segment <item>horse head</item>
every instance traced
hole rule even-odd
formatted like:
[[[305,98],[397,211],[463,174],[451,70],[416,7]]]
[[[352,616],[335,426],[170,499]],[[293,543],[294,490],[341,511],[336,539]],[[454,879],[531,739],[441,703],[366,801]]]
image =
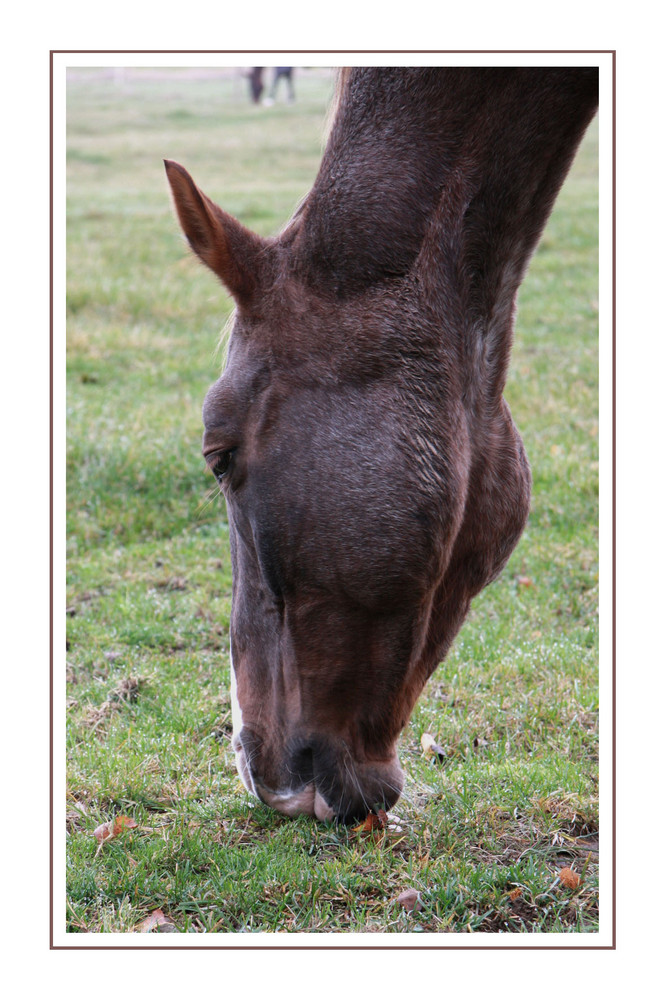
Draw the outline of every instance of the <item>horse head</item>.
[[[165,162],[179,221],[192,249],[226,286],[237,304],[225,370],[205,398],[203,454],[227,501],[233,576],[231,623],[233,742],[239,774],[249,790],[288,816],[301,813],[348,822],[395,803],[403,785],[395,744],[425,683],[448,649],[475,595],[502,570],[523,529],[529,509],[530,472],[521,441],[503,397],[517,287],[586,124],[594,112],[594,82],[589,71],[357,70],[343,74],[339,108],[317,180],[308,198],[281,235],[267,240],[249,231],[210,200],[180,164]]]

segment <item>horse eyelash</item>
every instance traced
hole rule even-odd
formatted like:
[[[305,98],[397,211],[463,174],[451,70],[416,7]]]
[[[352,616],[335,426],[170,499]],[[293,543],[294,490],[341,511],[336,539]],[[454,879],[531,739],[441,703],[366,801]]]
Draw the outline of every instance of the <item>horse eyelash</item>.
[[[213,466],[211,466],[211,470],[216,479],[220,479],[227,475],[234,455],[237,449],[233,448],[220,453]]]

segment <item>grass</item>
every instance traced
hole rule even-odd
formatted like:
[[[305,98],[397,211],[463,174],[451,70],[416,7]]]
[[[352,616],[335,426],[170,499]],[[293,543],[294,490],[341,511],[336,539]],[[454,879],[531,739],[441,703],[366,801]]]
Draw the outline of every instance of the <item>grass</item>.
[[[70,932],[127,932],[158,907],[180,932],[593,932],[598,929],[597,328],[597,151],[595,126],[586,138],[521,292],[514,354],[507,396],[532,462],[535,493],[528,528],[502,577],[479,597],[450,655],[433,676],[401,740],[400,756],[408,778],[392,829],[371,834],[280,816],[248,796],[236,776],[230,746],[228,631],[231,580],[226,520],[200,459],[201,401],[221,365],[215,349],[231,305],[212,277],[185,253],[172,214],[161,162],[164,156],[182,161],[211,196],[263,235],[279,230],[312,182],[318,165],[331,78],[315,69],[298,74],[296,105],[250,106],[243,81],[228,75],[135,71],[120,81],[99,71],[77,70],[68,83],[68,548],[67,927]],[[98,849],[93,831],[116,814],[129,815],[139,824]],[[428,731],[442,747],[445,761],[423,755],[420,739]],[[407,887],[419,891],[422,909],[407,912],[396,900]],[[584,876],[576,890],[563,887],[557,872],[566,865]]]

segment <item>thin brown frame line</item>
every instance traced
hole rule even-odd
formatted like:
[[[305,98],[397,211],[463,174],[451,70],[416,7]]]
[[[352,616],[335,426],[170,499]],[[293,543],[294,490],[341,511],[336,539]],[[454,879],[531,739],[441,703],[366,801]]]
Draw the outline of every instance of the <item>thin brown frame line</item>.
[[[411,50],[390,49],[384,50],[345,50],[341,49],[321,50],[277,49],[206,50],[124,50],[120,49],[104,50],[66,50],[50,50],[51,55],[70,54],[178,54],[186,55],[193,54],[212,54],[236,55],[241,54],[357,54],[361,55],[370,54],[376,55],[391,54],[412,54],[416,55],[427,54],[437,55],[442,54],[549,54],[553,55],[566,54],[588,54],[592,55],[607,54],[615,56],[616,50],[564,49],[550,50]]]
[[[244,945],[153,945],[96,945],[53,945],[51,950],[112,950],[135,951],[173,950],[188,951],[195,950],[208,951],[225,950],[248,951],[256,950],[283,951],[338,951],[342,950],[363,951],[375,951],[398,950],[406,951],[443,950],[476,951],[480,950],[495,951],[501,950],[514,951],[616,951],[615,944],[593,945],[468,945],[386,945]]]
[[[49,225],[50,231],[49,298],[50,320],[50,412],[49,416],[50,480],[49,512],[50,526],[50,665],[49,690],[50,716],[49,722],[50,742],[49,752],[50,774],[50,885],[49,950],[141,950],[152,951],[156,949],[187,951],[191,950],[346,951],[426,950],[519,951],[613,951],[617,949],[617,846],[616,780],[617,776],[616,633],[616,336],[617,326],[616,301],[616,75],[617,49],[527,50],[400,50],[347,50],[253,49],[231,50],[64,50],[49,50],[50,70],[49,147],[50,163],[50,202]],[[53,95],[54,87],[54,56],[72,54],[193,54],[206,55],[279,54],[287,52],[297,54],[410,54],[419,55],[476,54],[480,55],[569,54],[611,55],[611,374],[611,578],[611,787],[612,791],[611,826],[613,836],[611,857],[612,915],[610,944],[586,945],[563,944],[505,945],[356,945],[349,944],[333,945],[175,945],[153,946],[54,944],[54,846],[53,833],[54,811],[54,734],[53,730],[54,698],[53,686],[54,666],[53,630],[54,626],[54,518],[53,514],[54,498],[53,477],[54,455],[53,431],[54,277],[53,270],[54,224],[53,145],[54,129]]]

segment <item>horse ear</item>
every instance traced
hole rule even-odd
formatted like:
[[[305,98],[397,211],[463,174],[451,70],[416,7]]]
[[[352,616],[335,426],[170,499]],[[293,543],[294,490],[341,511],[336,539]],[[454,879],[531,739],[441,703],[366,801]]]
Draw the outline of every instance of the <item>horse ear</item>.
[[[223,211],[198,188],[187,171],[179,163],[165,159],[165,167],[181,227],[193,251],[221,280],[240,306],[247,305],[255,295],[261,283],[262,256],[267,244],[264,240],[244,227],[234,218]]]

